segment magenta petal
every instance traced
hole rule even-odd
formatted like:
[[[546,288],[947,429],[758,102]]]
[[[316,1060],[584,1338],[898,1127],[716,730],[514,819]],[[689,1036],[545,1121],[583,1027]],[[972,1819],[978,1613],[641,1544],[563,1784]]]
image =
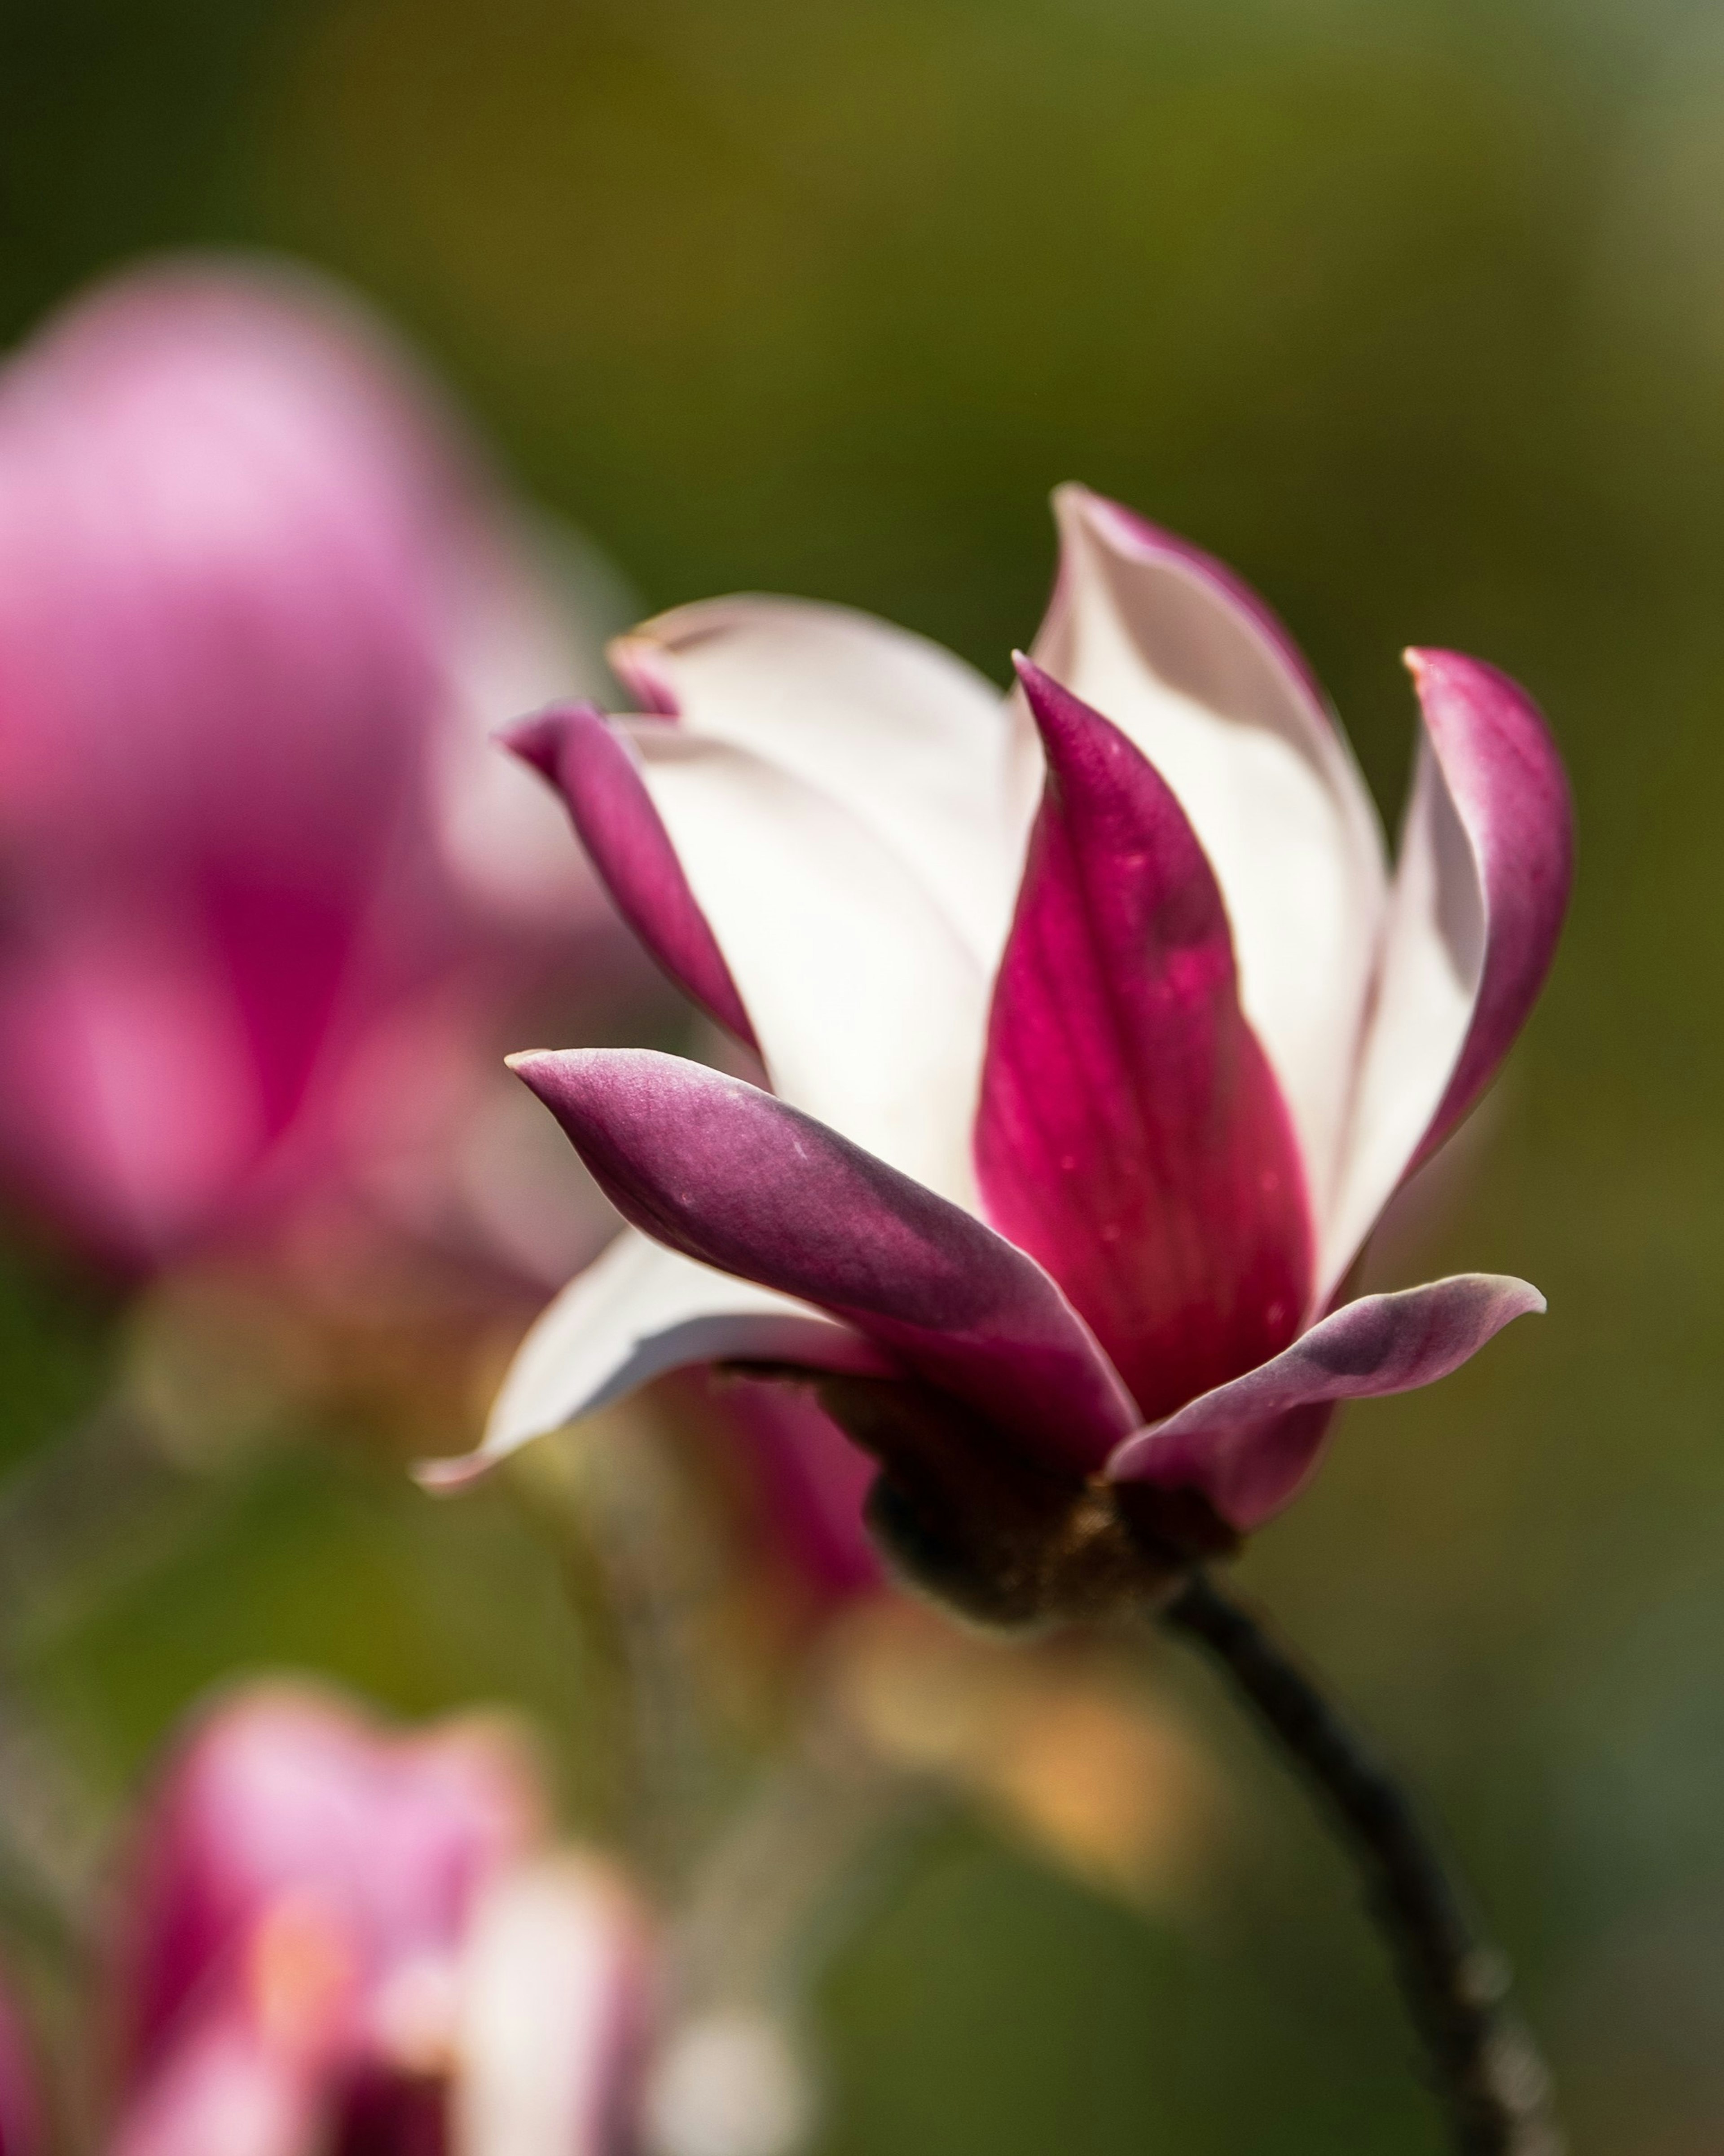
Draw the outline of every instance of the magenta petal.
[[[1013,928],[996,986],[975,1142],[978,1177],[990,1219],[1048,1268],[1090,1325],[1148,1418],[1161,1414],[1284,1348],[1305,1315],[1311,1285],[1312,1238],[1298,1147],[1276,1078],[1240,1009],[1229,920],[1212,869],[1177,799],[1125,735],[1026,660],[1018,670],[1047,751],[1049,777]]]
[[[1198,1489],[1242,1532],[1256,1527],[1290,1498],[1311,1464],[1333,1403],[1415,1390],[1459,1368],[1513,1318],[1546,1308],[1543,1296],[1526,1282],[1506,1276],[1469,1273],[1395,1293],[1366,1296],[1345,1305],[1270,1361],[1207,1394],[1120,1446],[1107,1466],[1110,1479]]]
[[[969,1214],[817,1122],[756,1088],[684,1060],[644,1050],[587,1050],[513,1058],[514,1067],[557,1116],[613,1204],[642,1231],[700,1263],[817,1305],[857,1327],[927,1381],[964,1399],[1041,1456],[1067,1468],[1098,1466],[1137,1419],[1124,1389],[1087,1329],[1038,1264]]]
[[[1574,846],[1572,798],[1560,757],[1537,705],[1511,678],[1486,663],[1450,651],[1427,649],[1408,654],[1431,746],[1475,860],[1484,901],[1484,966],[1465,1041],[1449,1084],[1412,1165],[1430,1155],[1467,1113],[1491,1080],[1530,1012],[1551,967],[1573,881]]]
[[[724,957],[689,883],[629,747],[593,706],[576,704],[554,707],[504,730],[500,737],[515,753],[539,771],[563,799],[575,829],[623,916],[661,966],[688,994],[744,1044],[755,1046],[753,1030]]]

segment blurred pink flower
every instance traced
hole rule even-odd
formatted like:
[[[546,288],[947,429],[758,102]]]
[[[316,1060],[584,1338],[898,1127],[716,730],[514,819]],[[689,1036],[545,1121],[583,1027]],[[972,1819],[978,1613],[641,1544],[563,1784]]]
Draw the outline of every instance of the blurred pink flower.
[[[79,300],[0,373],[0,1177],[50,1218],[121,1262],[147,1265],[275,1230],[308,1202],[350,1201],[431,1217],[448,1204],[456,1134],[481,1102],[501,1017],[596,919],[592,887],[520,775],[487,744],[488,727],[588,665],[570,597],[524,517],[501,498],[448,413],[367,319],[309,278],[255,266],[185,262],[136,270]]]
[[[1445,1375],[1541,1296],[1521,1281],[1473,1274],[1347,1302],[1344,1283],[1383,1206],[1477,1101],[1521,1027],[1548,968],[1568,896],[1572,850],[1568,791],[1544,722],[1524,692],[1492,668],[1449,652],[1412,655],[1424,726],[1398,870],[1391,879],[1372,801],[1311,672],[1278,622],[1219,563],[1075,487],[1059,497],[1063,560],[1050,609],[1011,698],[923,640],[833,607],[748,598],[680,609],[622,641],[613,662],[649,716],[610,722],[588,706],[562,706],[516,730],[517,748],[555,782],[621,908],[668,971],[762,1060],[773,1094],[682,1060],[634,1050],[535,1055],[516,1061],[632,1228],[539,1322],[503,1389],[481,1458],[495,1456],[674,1366],[726,1359],[897,1380],[924,1414],[957,1405],[958,1433],[923,1441],[936,1465],[1014,1456],[1070,1502],[1095,1477],[1173,1494],[1157,1517],[1199,1546],[1268,1518],[1304,1481],[1337,1400],[1403,1390]]]
[[[626,1891],[597,1862],[546,1851],[541,1793],[529,1763],[497,1729],[475,1723],[396,1733],[316,1691],[262,1686],[212,1711],[170,1763],[143,1820],[120,1902],[121,1932],[114,1971],[119,2084],[111,2156],[315,2156],[333,2148],[380,2156],[604,2156],[621,2145],[621,2106],[632,2101],[647,1973],[646,1928]]]

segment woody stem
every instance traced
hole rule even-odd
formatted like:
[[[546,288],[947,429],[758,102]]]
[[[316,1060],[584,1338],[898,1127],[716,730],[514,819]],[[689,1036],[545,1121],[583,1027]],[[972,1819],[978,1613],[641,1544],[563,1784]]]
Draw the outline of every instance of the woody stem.
[[[1301,1776],[1361,1875],[1368,1909],[1390,1948],[1405,2001],[1424,2049],[1429,2080],[1449,2114],[1453,2145],[1461,2156],[1560,2156],[1562,2140],[1548,2108],[1549,2076],[1528,2035],[1506,2005],[1507,1968],[1501,1957],[1475,1937],[1448,1869],[1393,1776],[1255,1617],[1198,1568],[1161,1614],[1167,1627],[1196,1642],[1221,1665],[1288,1764]]]

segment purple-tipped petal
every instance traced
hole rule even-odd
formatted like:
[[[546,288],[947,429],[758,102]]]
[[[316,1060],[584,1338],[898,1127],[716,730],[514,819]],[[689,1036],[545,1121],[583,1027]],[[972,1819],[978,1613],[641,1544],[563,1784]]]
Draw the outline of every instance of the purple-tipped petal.
[[[1560,758],[1541,711],[1522,689],[1494,667],[1451,651],[1409,652],[1426,729],[1407,816],[1374,1011],[1365,1052],[1340,1204],[1332,1219],[1321,1270],[1325,1294],[1339,1281],[1397,1184],[1443,1142],[1488,1086],[1528,1014],[1551,966],[1573,882],[1573,805]]]
[[[1040,1456],[1066,1468],[1098,1466],[1137,1419],[1122,1384],[1084,1324],[1039,1265],[973,1217],[807,1116],[753,1087],[687,1061],[649,1051],[588,1050],[516,1058],[514,1067],[557,1116],[608,1196],[635,1226],[695,1261],[817,1305],[867,1336],[917,1375],[969,1402]]]
[[[1482,891],[1484,938],[1481,969],[1465,1037],[1452,1075],[1414,1162],[1429,1157],[1468,1112],[1495,1075],[1535,1003],[1552,964],[1572,888],[1573,862],[1573,802],[1563,767],[1543,716],[1529,696],[1499,669],[1456,653],[1428,649],[1408,654],[1432,751],[1473,853]]]
[[[976,1137],[978,1178],[990,1219],[1060,1281],[1151,1419],[1280,1351],[1304,1318],[1311,1282],[1312,1239],[1298,1145],[1275,1074],[1240,1009],[1229,918],[1211,867],[1179,804],[1159,775],[1121,732],[1026,660],[1018,670],[1046,750],[1049,775],[1017,913],[996,986]]]
[[[1084,488],[1069,485],[1054,496],[1062,545],[1059,581],[1031,656],[1073,693],[1110,718],[1154,766],[1177,797],[1213,867],[1230,921],[1243,1008],[1278,1077],[1302,1147],[1307,1188],[1320,1218],[1332,1191],[1382,925],[1386,884],[1382,836],[1373,803],[1310,670],[1270,608],[1213,558]]]
[[[685,991],[746,1045],[755,1046],[754,1033],[725,958],[693,892],[649,793],[632,745],[592,706],[575,704],[553,707],[504,730],[501,738],[516,754],[539,771],[563,799],[573,825],[623,916],[660,965]]]
[[[1422,1388],[1460,1368],[1512,1319],[1545,1309],[1544,1297],[1527,1283],[1509,1276],[1469,1273],[1398,1292],[1362,1297],[1336,1311],[1270,1362],[1195,1400],[1172,1416],[1130,1437],[1107,1464],[1110,1479],[1199,1489],[1234,1526],[1244,1531],[1255,1527],[1287,1502],[1310,1470],[1333,1404],[1347,1399],[1383,1396]]]

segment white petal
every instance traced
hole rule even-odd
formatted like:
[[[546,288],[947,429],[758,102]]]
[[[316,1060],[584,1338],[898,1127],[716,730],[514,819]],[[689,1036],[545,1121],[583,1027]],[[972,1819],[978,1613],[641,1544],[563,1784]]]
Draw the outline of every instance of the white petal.
[[[1239,970],[1241,1001],[1280,1078],[1302,1144],[1314,1215],[1321,1224],[1330,1212],[1386,896],[1383,839],[1374,809],[1347,747],[1309,679],[1269,616],[1222,572],[1080,487],[1064,487],[1055,498],[1063,545],[1060,581],[1032,654],[1049,674],[1123,729],[1172,787],[1211,860],[1228,906]]]
[[[491,1886],[479,1902],[465,1952],[452,2110],[454,2156],[607,2156],[616,2145],[619,2095],[631,2066],[644,2009],[646,1957],[642,1922],[618,1884],[596,1863],[562,1856],[520,1866]]]
[[[659,720],[630,726],[651,794],[745,1004],[776,1093],[943,1195],[976,1209],[971,1137],[979,1087],[991,977],[906,861],[838,800],[772,762]]]
[[[1338,1285],[1429,1129],[1469,1030],[1481,978],[1485,947],[1485,906],[1475,855],[1428,740],[1422,738],[1385,934],[1381,973],[1360,1075],[1350,1147],[1338,1204],[1324,1234],[1319,1255],[1319,1307]]]
[[[849,1328],[795,1299],[725,1276],[663,1248],[632,1229],[625,1229],[596,1262],[562,1291],[531,1327],[498,1394],[481,1447],[471,1455],[421,1464],[418,1477],[428,1488],[456,1488],[530,1440],[612,1404],[670,1370],[726,1358],[799,1363],[818,1368],[878,1371],[881,1358]]]
[[[1029,807],[1013,808],[1006,793],[1012,733],[999,690],[958,659],[929,641],[845,608],[787,598],[743,596],[685,607],[649,622],[612,648],[618,673],[650,696],[654,710],[673,706],[690,732],[750,749],[827,792],[910,863],[986,968],[994,965],[1008,927],[1028,830]]]

